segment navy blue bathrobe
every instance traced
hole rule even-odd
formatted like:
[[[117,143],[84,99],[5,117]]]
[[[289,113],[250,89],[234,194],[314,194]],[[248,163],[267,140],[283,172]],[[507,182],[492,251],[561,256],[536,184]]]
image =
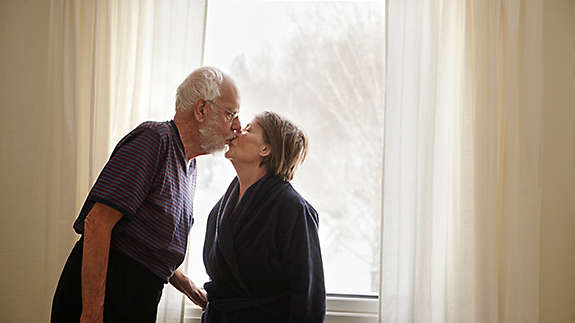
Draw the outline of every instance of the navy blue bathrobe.
[[[205,267],[211,280],[204,286],[208,296],[208,304],[202,321],[207,323],[246,322],[323,322],[325,314],[325,293],[323,269],[318,234],[318,215],[314,208],[294,190],[290,183],[268,173],[248,189],[238,203],[239,183],[237,177],[233,180],[224,196],[219,200],[210,213],[208,220],[203,255]]]

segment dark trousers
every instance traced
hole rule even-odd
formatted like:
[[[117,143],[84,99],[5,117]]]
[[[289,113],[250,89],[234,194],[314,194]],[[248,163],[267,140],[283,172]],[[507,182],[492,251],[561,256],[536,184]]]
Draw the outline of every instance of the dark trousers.
[[[147,322],[154,323],[157,315],[157,307],[161,297],[164,282],[142,265],[121,253],[110,250],[106,282],[106,292],[104,304],[104,323],[134,322],[142,323]],[[66,263],[61,275],[53,299],[51,317],[51,323],[75,323],[79,322],[82,310],[81,281],[82,254],[83,248],[83,239],[80,239],[75,245]]]

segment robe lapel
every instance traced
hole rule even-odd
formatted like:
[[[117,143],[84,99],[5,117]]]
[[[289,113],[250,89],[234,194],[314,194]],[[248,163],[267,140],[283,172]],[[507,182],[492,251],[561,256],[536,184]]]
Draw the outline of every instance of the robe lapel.
[[[253,229],[252,223],[260,216],[259,212],[262,208],[266,208],[268,204],[276,203],[276,196],[287,187],[287,183],[277,177],[267,174],[249,188],[238,203],[239,189],[239,182],[237,176],[231,183],[222,200],[217,213],[215,236],[214,242],[218,252],[222,255],[239,287],[247,294],[249,294],[249,290],[241,277],[235,247],[235,239],[240,236],[247,236],[239,232],[248,232]],[[242,223],[237,226],[236,223]]]
[[[216,221],[216,236],[214,240],[217,244],[218,249],[228,265],[232,274],[244,292],[248,291],[240,275],[236,255],[234,244],[233,227],[232,218],[234,209],[238,200],[239,190],[239,183],[237,178],[235,178],[230,185],[219,208]]]
[[[234,226],[234,236],[236,240],[241,236],[243,232],[249,231],[253,231],[254,229],[252,223],[257,221],[258,216],[266,216],[266,214],[260,214],[262,209],[263,210],[269,209],[269,205],[273,204],[277,202],[276,197],[287,187],[287,183],[277,177],[267,174],[248,189],[235,209],[233,222],[242,224]],[[259,231],[259,229],[254,230]]]

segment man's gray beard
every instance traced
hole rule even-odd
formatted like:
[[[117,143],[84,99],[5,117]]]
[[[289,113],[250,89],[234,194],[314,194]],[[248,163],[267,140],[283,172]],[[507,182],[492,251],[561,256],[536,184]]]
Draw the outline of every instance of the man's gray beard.
[[[205,152],[211,154],[225,149],[225,142],[226,138],[222,135],[217,133],[215,129],[217,122],[215,118],[212,118],[207,120],[206,124],[199,128],[200,146]]]

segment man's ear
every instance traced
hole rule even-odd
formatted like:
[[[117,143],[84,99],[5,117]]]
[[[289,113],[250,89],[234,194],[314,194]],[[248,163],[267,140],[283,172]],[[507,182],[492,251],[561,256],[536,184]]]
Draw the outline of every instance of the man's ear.
[[[197,121],[202,122],[206,120],[207,118],[207,113],[208,107],[205,100],[199,98],[194,102],[193,107],[193,109],[194,115]]]
[[[271,153],[271,146],[267,144],[265,144],[260,148],[260,153],[258,154],[262,157],[266,157],[270,155]]]

